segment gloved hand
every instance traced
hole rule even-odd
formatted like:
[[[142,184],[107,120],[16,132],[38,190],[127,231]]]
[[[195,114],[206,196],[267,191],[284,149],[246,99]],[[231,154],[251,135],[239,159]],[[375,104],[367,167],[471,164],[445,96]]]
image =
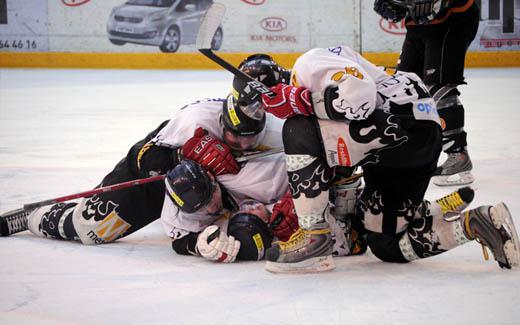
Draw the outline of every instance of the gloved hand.
[[[203,128],[197,128],[193,137],[186,141],[182,148],[182,152],[183,156],[199,163],[216,176],[229,173],[232,174],[237,174],[240,169],[228,146],[222,142],[210,135]]]
[[[401,21],[405,17],[407,13],[407,9],[404,5],[404,3],[402,7],[389,2],[388,0],[376,0],[374,4],[374,11],[382,17],[387,20],[395,22]]]
[[[298,115],[303,115],[308,116],[314,113],[311,101],[311,93],[305,88],[292,86],[280,83],[270,89],[276,94],[273,98],[269,98],[266,94],[262,94],[262,102],[266,111],[282,119],[286,119]]]
[[[269,221],[269,225],[273,233],[279,240],[283,241],[287,241],[294,232],[299,228],[297,216],[295,212],[293,199],[290,191],[289,191],[274,205],[272,214]]]
[[[240,248],[241,243],[232,236],[228,236],[225,232],[220,231],[219,227],[215,225],[211,225],[198,235],[196,249],[202,257],[206,258],[206,259],[218,262],[231,263],[235,261]]]

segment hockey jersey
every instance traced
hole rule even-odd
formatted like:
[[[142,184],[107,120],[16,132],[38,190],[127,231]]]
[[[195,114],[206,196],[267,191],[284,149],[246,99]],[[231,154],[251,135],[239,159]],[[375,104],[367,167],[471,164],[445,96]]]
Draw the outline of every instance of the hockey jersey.
[[[393,75],[389,75],[384,71],[364,58],[357,52],[346,46],[338,46],[327,48],[315,48],[305,53],[297,59],[292,71],[291,83],[296,86],[303,86],[311,91],[314,110],[317,117],[321,119],[342,120],[358,120],[365,119],[376,109],[381,109],[397,115],[408,115],[420,120],[432,120],[440,125],[439,117],[433,100],[421,79],[415,73],[398,72]]]

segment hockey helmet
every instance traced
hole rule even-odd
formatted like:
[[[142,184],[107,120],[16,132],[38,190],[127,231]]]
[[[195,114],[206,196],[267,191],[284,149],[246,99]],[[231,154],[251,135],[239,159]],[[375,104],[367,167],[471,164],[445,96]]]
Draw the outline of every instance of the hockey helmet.
[[[238,68],[245,73],[257,80],[261,82],[268,87],[272,87],[280,83],[289,84],[290,80],[290,71],[282,67],[275,62],[272,57],[266,54],[259,53],[249,56],[241,62]],[[233,79],[233,93],[240,103],[249,103],[256,100],[260,100],[260,95],[256,92],[252,92],[250,87],[243,81],[236,77]]]
[[[234,135],[241,136],[251,136],[259,134],[265,127],[266,119],[266,115],[264,110],[260,101],[253,101],[248,104],[244,103],[242,104],[237,100],[233,94],[229,94],[223,105],[222,117],[221,118],[224,129],[231,131]]]
[[[187,213],[194,213],[209,203],[216,188],[215,183],[201,165],[191,160],[183,160],[174,168],[168,172],[165,179],[166,191],[168,196],[179,209]]]
[[[265,252],[270,246],[273,240],[273,236],[266,223],[257,216],[253,214],[241,212],[238,212],[231,217],[228,226],[228,234],[240,241],[241,245],[237,258],[241,260],[260,260],[264,258]]]

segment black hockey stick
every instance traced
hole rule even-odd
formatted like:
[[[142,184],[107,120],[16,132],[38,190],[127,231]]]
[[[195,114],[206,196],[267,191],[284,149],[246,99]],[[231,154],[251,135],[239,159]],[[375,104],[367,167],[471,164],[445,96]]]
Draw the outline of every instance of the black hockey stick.
[[[198,50],[204,55],[211,60],[230,72],[235,76],[244,82],[254,91],[260,94],[264,94],[272,98],[275,94],[267,86],[251,77],[223,59],[214,53],[211,48],[211,43],[214,35],[221,23],[226,9],[224,5],[220,3],[213,3],[206,12],[198,32],[196,43]]]

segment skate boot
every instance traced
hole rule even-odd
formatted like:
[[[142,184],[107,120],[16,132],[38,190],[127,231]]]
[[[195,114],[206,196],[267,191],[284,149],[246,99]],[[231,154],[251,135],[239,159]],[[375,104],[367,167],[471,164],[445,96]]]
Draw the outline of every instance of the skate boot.
[[[279,241],[274,243],[272,247],[267,250],[266,255],[266,270],[275,273],[302,273],[321,272],[334,269],[335,265],[332,258],[333,243],[329,226],[325,221],[314,225],[309,229],[299,229],[291,235],[288,241],[284,242]]]
[[[0,236],[7,236],[23,231],[28,230],[28,220],[27,216],[29,215],[31,211],[28,211],[23,209],[14,210],[4,214],[4,215],[0,216]]]
[[[500,203],[492,207],[490,206],[482,206],[476,209],[473,209],[466,212],[464,221],[466,233],[470,239],[474,239],[483,246],[484,259],[488,260],[488,254],[485,247],[491,250],[496,260],[501,268],[509,268],[519,266],[520,260],[520,249],[518,236],[510,213],[507,207],[504,203]]]
[[[471,173],[472,167],[472,163],[468,154],[467,150],[460,151],[462,152],[449,153],[446,161],[436,169],[432,178],[432,182],[436,185],[441,186],[460,185],[471,184],[475,179]]]
[[[448,195],[444,196],[439,199],[435,200],[436,205],[440,208],[440,213],[446,221],[452,221],[457,219],[462,211],[467,208],[474,198],[474,190],[469,187],[462,187]],[[437,213],[432,212],[433,216]]]

